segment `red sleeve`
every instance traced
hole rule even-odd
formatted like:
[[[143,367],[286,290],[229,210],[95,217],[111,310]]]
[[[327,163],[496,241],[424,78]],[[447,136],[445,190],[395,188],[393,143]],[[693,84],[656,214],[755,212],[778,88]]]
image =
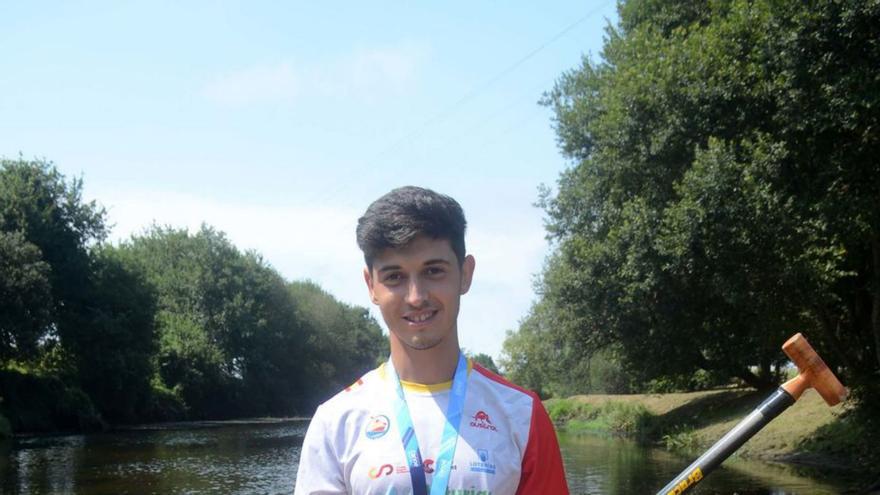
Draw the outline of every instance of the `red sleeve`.
[[[533,400],[531,422],[528,441],[522,463],[522,472],[520,481],[516,494],[529,495],[535,494],[550,495],[565,495],[569,494],[557,438],[553,425],[539,398],[533,394]]]

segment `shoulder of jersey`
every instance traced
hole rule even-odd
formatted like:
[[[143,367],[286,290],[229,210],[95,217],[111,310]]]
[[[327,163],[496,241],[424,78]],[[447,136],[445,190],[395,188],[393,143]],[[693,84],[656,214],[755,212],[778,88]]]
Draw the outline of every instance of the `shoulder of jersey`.
[[[374,395],[376,392],[376,387],[381,386],[382,380],[377,368],[366,373],[357,380],[324,403],[324,406],[329,406],[363,400],[366,394],[370,394]]]
[[[511,382],[489,370],[477,363],[473,363],[473,370],[479,374],[490,386],[499,388],[509,393],[516,395],[523,395],[528,396],[529,399],[540,400],[534,392],[519,386]]]

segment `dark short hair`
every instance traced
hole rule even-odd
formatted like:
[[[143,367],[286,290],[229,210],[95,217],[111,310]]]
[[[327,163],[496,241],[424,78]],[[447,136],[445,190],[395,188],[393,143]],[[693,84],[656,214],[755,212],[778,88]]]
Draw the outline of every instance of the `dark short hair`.
[[[421,234],[434,239],[447,239],[457,257],[459,264],[463,263],[466,254],[464,237],[466,226],[466,222],[462,208],[453,198],[425,188],[410,186],[405,186],[393,190],[373,202],[359,220],[356,232],[358,244],[363,253],[368,268],[372,271],[373,261],[383,249],[404,247]]]

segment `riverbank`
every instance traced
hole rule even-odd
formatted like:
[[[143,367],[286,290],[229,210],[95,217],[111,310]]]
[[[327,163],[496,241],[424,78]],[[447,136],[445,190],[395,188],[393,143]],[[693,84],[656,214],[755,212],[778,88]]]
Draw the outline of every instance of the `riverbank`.
[[[586,395],[545,401],[546,407],[558,428],[569,433],[606,434],[624,436],[688,455],[697,455],[710,446],[757,406],[767,395],[742,388],[687,393],[615,395]],[[739,457],[856,469],[877,465],[880,460],[875,448],[878,433],[870,431],[843,405],[828,407],[817,393],[810,390],[795,404],[746,443],[735,455]]]

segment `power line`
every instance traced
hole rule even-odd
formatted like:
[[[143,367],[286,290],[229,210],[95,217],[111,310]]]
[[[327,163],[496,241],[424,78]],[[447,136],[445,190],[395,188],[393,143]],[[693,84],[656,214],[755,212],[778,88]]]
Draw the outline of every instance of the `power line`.
[[[549,46],[603,9],[611,1],[606,1],[555,34],[549,39],[517,60],[507,67],[451,104],[447,108],[430,118],[414,130],[407,134],[379,153],[366,163],[369,164],[396,149],[404,143],[422,135],[429,127],[444,120],[464,104],[494,85]]]
[[[608,0],[600,4],[583,16],[566,26],[539,45],[481,84],[477,86],[441,111],[425,121],[414,129],[377,153],[371,158],[362,162],[344,173],[347,177],[352,177],[360,171],[366,169],[375,163],[381,158],[393,152],[406,143],[414,140],[421,136],[431,127],[446,120],[465,104],[496,84],[548,47],[589,19],[593,17],[612,2]],[[336,187],[331,190],[316,191],[319,197],[326,198],[335,193],[342,193],[349,184],[354,184],[358,181],[348,181],[344,183],[338,182]],[[482,121],[489,120],[495,115],[491,115]],[[504,134],[512,130],[507,128]],[[355,199],[349,195],[347,199]]]

